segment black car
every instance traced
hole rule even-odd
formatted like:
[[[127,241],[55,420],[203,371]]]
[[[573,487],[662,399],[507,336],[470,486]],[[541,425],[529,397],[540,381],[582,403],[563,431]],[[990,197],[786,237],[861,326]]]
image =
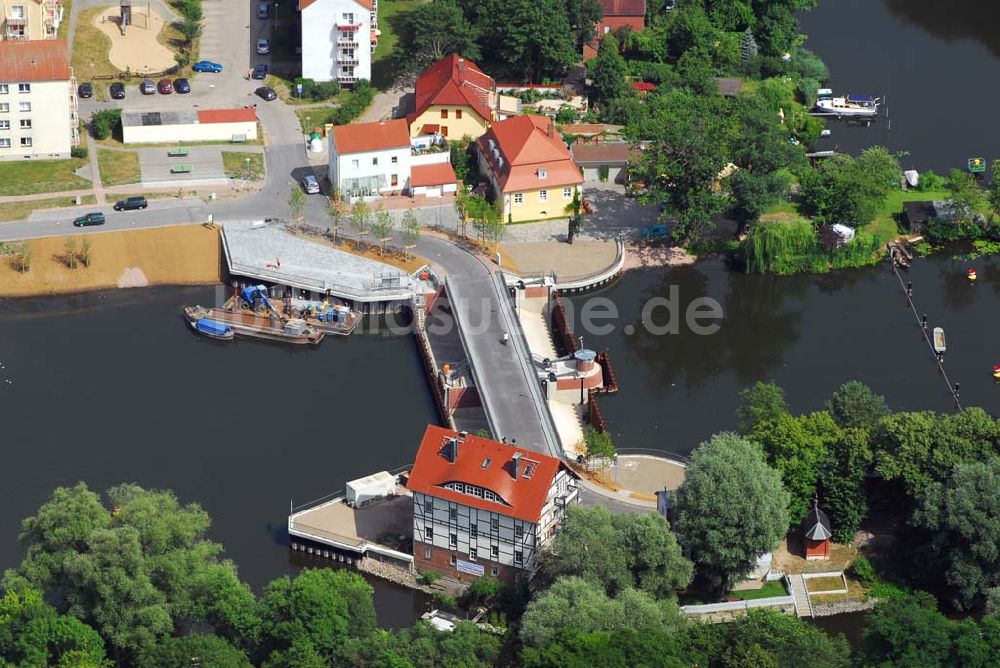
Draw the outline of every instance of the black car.
[[[93,212],[77,218],[73,220],[73,225],[78,227],[87,226],[103,225],[105,222],[105,215],[100,212]]]
[[[141,196],[135,196],[126,198],[115,203],[113,207],[115,211],[125,211],[146,209],[148,205],[146,198]]]
[[[190,93],[191,89],[189,81],[185,78],[180,78],[174,80],[173,84],[175,93],[183,94]]]
[[[114,99],[124,99],[126,95],[126,90],[124,84],[120,82],[116,82],[110,85],[109,90],[110,96]]]
[[[256,80],[263,80],[267,78],[268,72],[268,66],[265,64],[260,64],[255,66],[252,72],[252,78]]]
[[[274,101],[277,97],[276,93],[271,87],[264,86],[256,88],[255,92],[257,95],[267,101]]]
[[[85,83],[80,84],[78,88],[78,96],[81,98],[89,98],[93,97],[93,88],[91,83]]]

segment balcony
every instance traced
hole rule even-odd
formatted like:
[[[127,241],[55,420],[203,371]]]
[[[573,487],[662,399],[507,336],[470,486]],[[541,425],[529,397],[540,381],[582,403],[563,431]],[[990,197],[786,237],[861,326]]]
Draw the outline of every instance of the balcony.
[[[341,65],[350,65],[357,66],[360,64],[358,59],[353,56],[348,57],[346,56],[337,56],[336,62]]]
[[[8,13],[5,19],[8,27],[17,26],[22,27],[27,25],[27,17],[21,16],[13,16]]]
[[[345,39],[341,38],[336,41],[336,45],[341,48],[358,48],[359,44],[357,40],[353,38]]]
[[[358,79],[355,75],[338,75],[336,78],[337,82],[343,84],[356,83]]]
[[[336,23],[336,28],[341,31],[348,32],[356,32],[361,28],[360,24],[346,24]]]

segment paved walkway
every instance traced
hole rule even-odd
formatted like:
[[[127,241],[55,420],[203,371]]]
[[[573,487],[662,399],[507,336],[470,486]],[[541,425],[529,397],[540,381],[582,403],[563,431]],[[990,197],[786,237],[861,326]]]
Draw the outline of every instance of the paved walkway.
[[[795,602],[795,609],[797,617],[812,617],[813,613],[812,604],[805,581],[801,574],[788,574],[788,578],[790,594]]]
[[[97,146],[90,146],[88,152],[88,158],[91,171],[91,178],[93,186],[93,192],[95,196],[97,205],[101,206],[106,204],[107,201],[99,167]]]

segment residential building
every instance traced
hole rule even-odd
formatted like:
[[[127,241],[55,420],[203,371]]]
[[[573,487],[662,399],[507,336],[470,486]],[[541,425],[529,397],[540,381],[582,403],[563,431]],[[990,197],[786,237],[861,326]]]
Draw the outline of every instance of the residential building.
[[[79,140],[78,127],[79,123],[75,81],[69,63],[66,40],[5,40],[0,43],[0,160],[12,160],[69,157],[71,149]]]
[[[582,172],[586,182],[600,181],[624,184],[628,182],[628,164],[630,160],[634,160],[639,157],[641,149],[630,143],[618,141],[613,142],[575,143],[570,149],[574,160]]]
[[[590,60],[597,55],[602,37],[606,34],[615,32],[621,29],[626,29],[637,32],[643,31],[645,27],[646,0],[600,0],[602,11],[602,17],[595,29],[595,38],[583,47],[583,54],[584,60]]]
[[[63,6],[59,0],[0,0],[0,20],[3,24],[3,28],[0,32],[0,40],[36,40],[55,39],[63,17]]]
[[[578,500],[577,479],[560,460],[538,453],[463,432],[458,432],[435,426],[427,426],[407,483],[413,497],[413,546],[415,567],[456,577],[492,575],[511,582],[520,573],[531,574],[537,565],[540,551],[551,542],[563,523],[567,506]]]
[[[124,143],[171,143],[201,141],[226,141],[239,142],[256,140],[258,136],[256,111],[252,108],[244,107],[228,109],[207,109],[172,111],[124,112],[121,118]]]
[[[432,197],[455,191],[456,177],[450,163],[450,153],[431,138],[411,139],[405,119],[394,119],[389,121],[333,126],[329,133],[329,157],[328,176],[331,184],[346,200],[371,199],[386,195],[417,194]]]
[[[414,109],[407,115],[411,137],[438,134],[450,139],[479,138],[498,117],[498,96],[495,82],[474,63],[456,54],[452,54],[425,69],[416,80]]]
[[[361,79],[371,80],[372,54],[378,42],[378,0],[299,0],[302,40],[302,76],[320,82],[336,81],[347,86]]]
[[[502,219],[506,222],[520,222],[568,217],[567,209],[583,181],[581,173],[560,135],[555,131],[554,120],[544,116],[526,115],[512,118],[496,123],[476,143],[480,171],[488,178],[494,195],[500,202]]]

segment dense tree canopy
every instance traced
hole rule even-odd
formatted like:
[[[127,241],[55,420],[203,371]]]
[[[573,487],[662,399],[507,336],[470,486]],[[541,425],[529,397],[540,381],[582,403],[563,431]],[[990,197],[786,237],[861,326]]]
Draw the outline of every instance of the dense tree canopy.
[[[58,614],[55,609],[44,602],[38,591],[29,588],[18,592],[8,590],[0,599],[0,665],[23,666],[60,666],[80,668],[103,668],[110,665],[105,654],[104,642],[95,630],[74,617]]]
[[[857,158],[842,154],[822,161],[816,169],[802,171],[800,177],[802,199],[815,222],[823,224],[839,223],[854,226],[860,226],[871,222],[876,216],[886,196],[899,182],[901,170],[897,159],[880,146],[867,149]]]
[[[418,4],[410,16],[410,23],[403,46],[408,55],[409,64],[416,69],[420,69],[452,53],[456,53],[472,60],[478,60],[481,55],[478,41],[480,36],[478,28],[470,23],[462,9],[454,0],[433,0],[425,4]]]

